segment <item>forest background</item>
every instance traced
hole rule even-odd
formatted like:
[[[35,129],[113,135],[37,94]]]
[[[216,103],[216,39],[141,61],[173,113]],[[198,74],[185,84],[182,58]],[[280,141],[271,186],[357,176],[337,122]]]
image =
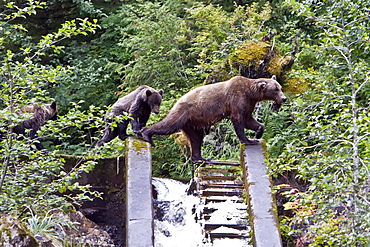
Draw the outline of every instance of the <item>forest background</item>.
[[[124,143],[117,139],[101,148],[94,147],[103,133],[105,112],[118,98],[144,84],[165,91],[161,113],[150,118],[149,125],[163,118],[177,99],[192,88],[203,84],[222,68],[231,68],[225,76],[237,75],[230,62],[240,48],[248,42],[259,42],[270,33],[275,33],[267,43],[277,49],[282,59],[294,56],[295,60],[290,70],[279,76],[279,80],[290,100],[277,111],[271,111],[270,103],[260,104],[255,115],[266,127],[265,138],[269,156],[268,165],[272,176],[286,178],[286,183],[277,187],[286,196],[285,210],[291,213],[280,216],[280,227],[286,246],[369,246],[370,212],[370,118],[369,113],[370,39],[369,34],[370,4],[367,0],[348,1],[315,0],[297,1],[293,0],[259,1],[186,1],[52,0],[46,1],[0,1],[0,77],[2,133],[1,148],[0,212],[16,214],[19,219],[28,223],[37,216],[46,217],[51,207],[68,210],[69,206],[98,195],[87,186],[82,186],[72,181],[82,172],[94,169],[94,157],[118,156],[124,151]],[[50,103],[53,99],[58,103],[60,118],[45,125],[38,135],[50,153],[31,151],[27,139],[20,140],[11,133],[11,127],[31,116],[26,114],[20,117],[13,106],[34,103]],[[192,164],[188,159],[186,146],[181,138],[156,137],[157,146],[153,150],[154,176],[191,177]],[[205,139],[203,151],[205,157],[215,159],[239,160],[239,143],[228,120],[216,125]],[[77,164],[72,171],[67,173],[62,170],[63,162],[57,154],[70,154],[93,158],[90,162]],[[74,196],[59,193],[78,189],[83,192]],[[58,179],[48,182],[51,175]]]

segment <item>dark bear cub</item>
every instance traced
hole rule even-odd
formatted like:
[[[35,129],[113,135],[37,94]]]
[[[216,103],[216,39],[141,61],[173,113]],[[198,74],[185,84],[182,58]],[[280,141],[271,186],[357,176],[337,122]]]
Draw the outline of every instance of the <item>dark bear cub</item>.
[[[126,132],[129,121],[131,124],[132,128],[135,133],[139,135],[141,133],[141,129],[145,126],[149,118],[151,112],[158,114],[160,106],[162,100],[163,90],[157,91],[149,86],[143,85],[138,88],[134,91],[123,97],[117,100],[117,102],[113,104],[112,108],[112,112],[109,112],[108,115],[122,116],[124,111],[129,114],[132,119],[130,120],[124,120],[118,123],[116,127],[112,129],[109,123],[113,122],[112,118],[107,118],[106,121],[108,123],[105,129],[103,138],[99,141],[97,145],[101,146],[106,143],[118,136],[122,141],[129,136]]]
[[[255,131],[257,138],[261,138],[264,131],[264,126],[256,121],[252,115],[254,109],[257,102],[261,101],[270,100],[274,101],[278,104],[281,104],[287,100],[282,91],[282,87],[276,80],[275,75],[270,79],[266,78],[252,79],[240,76],[236,76],[227,81],[198,87],[190,91],[179,99],[166,117],[161,121],[151,126],[142,128],[141,133],[145,141],[150,142],[153,146],[152,135],[168,135],[181,130],[186,136],[191,148],[191,159],[194,161],[201,161],[205,159],[201,156],[201,146],[203,142],[204,134],[209,127],[225,118],[230,118],[237,136],[242,143],[251,144],[257,144],[259,140],[249,140],[246,136],[244,130],[249,129]]]
[[[36,139],[37,135],[37,132],[40,128],[43,125],[49,120],[56,120],[58,112],[56,102],[52,102],[51,104],[41,105],[36,104],[28,105],[21,107],[18,112],[19,114],[26,113],[33,113],[32,118],[26,120],[17,125],[18,126],[13,127],[12,131],[17,134],[25,135],[26,129],[30,129],[29,138],[32,140]],[[34,143],[38,151],[44,149],[43,144],[38,141]]]

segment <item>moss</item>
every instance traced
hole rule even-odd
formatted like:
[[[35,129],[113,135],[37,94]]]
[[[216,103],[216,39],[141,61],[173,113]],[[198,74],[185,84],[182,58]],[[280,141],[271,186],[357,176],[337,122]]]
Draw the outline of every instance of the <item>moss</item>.
[[[133,139],[132,144],[137,153],[137,155],[143,155],[143,154],[145,155],[147,149],[150,149],[150,147],[148,147],[148,143],[142,140],[138,139],[134,138],[136,139]]]
[[[262,139],[261,145],[262,151],[263,149],[263,154],[266,160],[270,159],[269,158],[268,152],[268,148],[266,140]]]
[[[205,84],[213,83],[227,80],[236,75],[241,75],[250,78],[269,78],[273,75],[276,75],[281,82],[284,73],[291,68],[292,61],[292,57],[284,57],[280,55],[280,51],[278,47],[268,42],[262,42],[246,41],[237,48],[225,63],[224,65],[219,67],[209,74],[209,75],[205,81]]]
[[[247,66],[259,66],[261,60],[265,59],[266,55],[268,55],[269,51],[270,49],[271,51],[271,45],[265,42],[257,42],[247,41],[238,48],[236,50],[235,55],[230,57],[229,62],[230,65],[235,66],[235,64],[241,63]]]
[[[273,56],[268,64],[267,71],[272,75],[280,76],[283,72],[283,68],[286,62],[286,58],[282,58],[280,55],[277,55]]]
[[[132,143],[134,147],[138,150],[148,149],[147,148],[147,142],[146,142],[142,140],[135,139]]]
[[[293,74],[295,75],[291,75],[285,79],[284,90],[285,92],[295,94],[301,94],[307,91],[310,87],[311,82],[307,80],[308,79],[301,75]]]

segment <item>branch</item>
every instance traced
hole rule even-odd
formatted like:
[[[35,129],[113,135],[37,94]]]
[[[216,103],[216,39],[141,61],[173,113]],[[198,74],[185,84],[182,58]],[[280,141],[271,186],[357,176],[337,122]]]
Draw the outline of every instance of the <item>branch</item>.
[[[338,140],[333,140],[326,143],[320,143],[310,146],[304,147],[300,147],[297,149],[302,150],[309,149],[318,147],[322,146],[326,144],[342,143],[345,143],[350,144],[353,148],[353,143],[347,140],[343,140],[342,139]]]
[[[353,24],[354,23],[360,21],[364,19],[368,19],[369,17],[370,16],[365,16],[363,17],[362,17],[358,19],[356,19],[346,24],[345,23],[345,27],[346,27]]]
[[[368,133],[360,137],[359,138],[358,142],[360,142],[368,136],[370,136],[370,133]]]
[[[143,15],[142,15],[137,12],[131,8],[127,5],[126,6],[127,8],[138,17],[141,18],[145,16]]]
[[[369,77],[367,77],[365,81],[359,86],[355,92],[355,95],[354,96],[358,95],[357,94],[361,89],[361,88],[369,82]]]
[[[35,58],[35,57],[39,55],[45,50],[49,48],[53,45],[59,42],[72,36],[73,35],[68,35],[70,36],[65,36],[49,44],[44,46],[39,50],[34,53],[34,55],[28,58],[25,64],[29,64],[31,60]]]
[[[364,196],[360,195],[358,196],[361,197],[366,203],[370,205],[370,201],[367,200]]]
[[[367,166],[364,162],[363,159],[359,158],[361,159],[359,159],[361,164],[362,164],[366,171],[368,175],[369,177],[370,175],[370,174],[369,170]]]
[[[1,193],[3,185],[7,172],[7,171],[9,164],[9,156],[8,156],[6,157],[5,158],[5,162],[3,162],[3,166],[2,169],[3,169],[0,180],[0,193]]]
[[[357,40],[352,42],[349,44],[350,48],[353,44],[364,42],[362,43],[366,43],[370,42],[370,41],[366,40]]]

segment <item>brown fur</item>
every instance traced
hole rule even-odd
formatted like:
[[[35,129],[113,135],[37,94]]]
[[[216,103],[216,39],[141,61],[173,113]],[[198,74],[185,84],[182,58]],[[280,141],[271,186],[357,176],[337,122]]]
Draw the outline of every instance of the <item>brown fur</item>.
[[[141,128],[145,126],[149,118],[151,112],[158,114],[162,98],[163,93],[162,89],[158,91],[148,86],[143,85],[138,88],[134,91],[123,97],[117,100],[117,102],[113,104],[112,108],[112,112],[115,116],[119,116],[124,114],[124,112],[128,113],[132,118],[132,120],[124,120],[118,124],[118,126],[112,130],[108,123],[107,128],[106,126],[104,137],[99,141],[97,145],[101,146],[105,143],[110,141],[119,135],[119,139],[123,140],[129,136],[126,132],[129,121],[135,134],[140,134]],[[112,119],[105,120],[109,123],[113,121]]]
[[[264,131],[264,126],[256,121],[252,115],[254,109],[257,102],[267,100],[272,100],[281,105],[286,99],[279,84],[274,76],[270,79],[263,78],[259,79],[250,79],[240,76],[236,76],[227,81],[203,86],[194,89],[181,97],[163,120],[151,126],[143,128],[141,132],[144,139],[154,145],[152,138],[153,135],[168,135],[181,130],[186,136],[190,144],[192,153],[191,157],[193,161],[204,160],[201,155],[201,146],[203,141],[204,133],[209,127],[225,118],[229,117],[232,122],[239,140],[243,143],[250,144],[255,144],[259,141],[252,141],[247,138],[243,129],[250,129],[256,131],[256,137],[261,138]]]
[[[29,119],[24,121],[13,128],[13,132],[15,133],[24,135],[26,129],[30,129],[29,138],[32,140],[36,138],[37,131],[39,130],[41,126],[45,124],[46,121],[51,120],[56,120],[58,112],[56,102],[52,102],[51,104],[42,105],[40,106],[37,104],[28,105],[24,106],[19,110],[18,114],[27,113],[32,113],[33,117]],[[35,147],[39,150],[45,149],[44,148],[41,142],[35,142]]]

